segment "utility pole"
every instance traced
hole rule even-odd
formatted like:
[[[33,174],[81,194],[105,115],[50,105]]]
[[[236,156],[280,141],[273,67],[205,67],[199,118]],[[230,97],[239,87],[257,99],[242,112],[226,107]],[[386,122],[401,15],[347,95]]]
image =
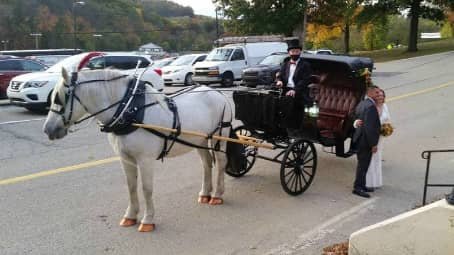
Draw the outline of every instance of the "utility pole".
[[[85,2],[83,1],[74,1],[72,5],[72,9],[73,23],[73,43],[74,53],[76,52],[77,48],[77,29],[76,16],[75,9],[76,11],[76,6],[81,6],[85,5]]]
[[[216,25],[216,43],[217,45],[215,46],[219,47],[219,22],[218,13],[219,9],[217,6],[215,9],[216,17],[215,15]]]
[[[43,36],[42,35],[41,33],[31,33],[30,36],[33,36],[35,39],[35,49],[39,49],[39,37]]]
[[[7,50],[7,45],[9,41],[10,40],[2,40],[1,42],[3,45],[3,50],[7,51],[5,50]]]
[[[98,39],[102,39],[100,38],[104,35],[100,34],[93,34],[94,40],[94,49],[96,52],[97,48],[97,43]]]

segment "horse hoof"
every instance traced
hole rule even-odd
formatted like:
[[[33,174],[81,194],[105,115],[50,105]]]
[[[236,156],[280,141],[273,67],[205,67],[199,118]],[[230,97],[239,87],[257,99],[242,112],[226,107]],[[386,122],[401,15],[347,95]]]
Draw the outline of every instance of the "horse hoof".
[[[209,204],[212,205],[221,205],[223,204],[223,200],[222,198],[218,198],[214,197],[210,199]]]
[[[119,225],[123,227],[129,227],[134,225],[138,222],[136,221],[138,220],[134,219],[123,218],[120,223]]]
[[[140,224],[139,228],[138,229],[139,232],[152,232],[155,228],[155,224],[142,224],[144,223]]]
[[[211,196],[199,196],[198,203],[203,204],[209,203],[211,199]]]

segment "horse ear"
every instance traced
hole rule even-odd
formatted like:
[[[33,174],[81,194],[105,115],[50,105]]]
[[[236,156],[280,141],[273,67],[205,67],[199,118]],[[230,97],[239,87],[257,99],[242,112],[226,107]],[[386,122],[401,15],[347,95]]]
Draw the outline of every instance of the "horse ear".
[[[69,84],[70,78],[69,80],[69,75],[67,71],[63,66],[62,69],[62,76],[67,84]]]

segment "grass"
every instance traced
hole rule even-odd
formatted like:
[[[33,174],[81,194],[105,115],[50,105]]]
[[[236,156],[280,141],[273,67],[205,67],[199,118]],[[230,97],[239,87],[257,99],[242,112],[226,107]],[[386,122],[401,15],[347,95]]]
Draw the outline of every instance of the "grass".
[[[435,41],[425,42],[418,42],[418,52],[408,52],[407,47],[397,48],[392,49],[388,50],[387,49],[371,51],[357,52],[352,53],[351,55],[358,56],[368,57],[372,58],[376,62],[384,62],[388,61],[408,58],[426,55],[432,54],[449,51],[454,51],[454,38],[447,39],[443,39]]]

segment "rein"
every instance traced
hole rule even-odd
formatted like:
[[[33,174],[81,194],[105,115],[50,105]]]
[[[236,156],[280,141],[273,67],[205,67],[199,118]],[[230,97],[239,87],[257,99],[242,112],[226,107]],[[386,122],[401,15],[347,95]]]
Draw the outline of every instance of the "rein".
[[[71,81],[69,85],[65,83],[64,86],[68,88],[68,92],[65,93],[65,105],[61,102],[57,92],[54,102],[53,107],[51,107],[50,111],[59,114],[62,118],[65,125],[66,126],[70,124],[72,117],[74,105],[74,100],[75,98],[88,113],[88,108],[82,103],[80,99],[75,93],[75,88],[80,85],[98,82],[108,82],[121,79],[126,77],[129,75],[123,75],[115,77],[111,79],[106,79],[90,80],[81,82],[77,82],[78,74],[77,72],[73,72],[71,77]],[[102,113],[108,110],[121,103],[123,101],[121,100],[99,111],[81,119],[74,121],[74,124],[78,124],[86,120]],[[65,107],[68,103],[68,98],[70,101],[70,106],[69,111],[70,109],[69,115],[67,120],[64,115],[65,111]]]

